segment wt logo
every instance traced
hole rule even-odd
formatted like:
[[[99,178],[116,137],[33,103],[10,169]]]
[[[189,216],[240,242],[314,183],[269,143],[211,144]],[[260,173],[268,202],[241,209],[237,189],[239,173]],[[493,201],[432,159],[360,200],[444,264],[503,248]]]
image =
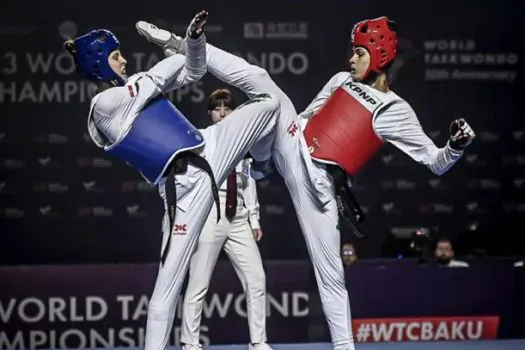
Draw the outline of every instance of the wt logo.
[[[175,224],[174,227],[173,234],[176,235],[186,235],[187,231],[187,224]]]

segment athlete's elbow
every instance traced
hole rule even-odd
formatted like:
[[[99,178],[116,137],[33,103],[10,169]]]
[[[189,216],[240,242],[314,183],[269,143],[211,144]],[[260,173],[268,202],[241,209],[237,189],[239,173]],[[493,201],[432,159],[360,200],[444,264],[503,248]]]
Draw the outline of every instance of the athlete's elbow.
[[[432,172],[434,174],[438,176],[441,176],[446,173],[448,169],[446,168],[434,166],[430,166],[429,168]]]

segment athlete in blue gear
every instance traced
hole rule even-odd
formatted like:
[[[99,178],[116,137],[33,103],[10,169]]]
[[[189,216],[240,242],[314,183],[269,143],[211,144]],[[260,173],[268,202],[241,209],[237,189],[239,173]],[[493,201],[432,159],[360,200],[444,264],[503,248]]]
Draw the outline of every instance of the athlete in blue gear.
[[[97,83],[97,91],[92,99],[88,120],[89,133],[95,144],[111,155],[127,163],[142,174],[146,181],[158,186],[166,211],[163,222],[163,238],[159,270],[154,290],[149,303],[145,344],[145,350],[162,350],[167,347],[179,294],[200,234],[217,196],[217,184],[222,184],[227,176],[248,152],[259,162],[270,159],[272,136],[280,106],[278,100],[270,94],[259,94],[239,107],[224,121],[201,130],[196,129],[163,94],[200,79],[206,72],[206,40],[203,31],[209,13],[202,11],[195,16],[186,33],[188,49],[186,55],[177,54],[163,60],[147,71],[127,77],[125,68],[127,62],[120,50],[119,41],[113,33],[104,29],[98,29],[65,43],[65,48],[73,57],[78,71],[84,78]],[[217,200],[216,204],[219,220],[220,208]]]

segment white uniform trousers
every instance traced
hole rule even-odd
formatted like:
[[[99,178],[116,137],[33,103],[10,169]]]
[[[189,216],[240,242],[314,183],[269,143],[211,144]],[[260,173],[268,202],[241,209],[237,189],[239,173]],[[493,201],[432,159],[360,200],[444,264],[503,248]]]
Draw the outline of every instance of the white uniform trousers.
[[[162,250],[166,244],[168,235],[173,234],[165,263],[160,265],[153,293],[150,300],[148,310],[145,343],[145,350],[165,350],[169,341],[179,295],[201,232],[213,206],[214,201],[211,190],[211,180],[206,173],[190,164],[186,173],[176,176],[177,208],[173,232],[169,232],[168,217],[164,215]],[[217,184],[224,182],[227,176],[242,159],[248,151],[256,158],[264,156],[272,147],[267,142],[272,140],[267,136],[272,133],[280,107],[276,97],[268,95],[270,97],[260,98],[241,106],[222,122],[202,130],[206,143],[200,154],[208,160],[216,177]],[[165,189],[162,183],[159,187],[160,196],[165,200]]]
[[[274,147],[274,159],[277,169],[282,176],[289,191],[313,266],[323,310],[329,329],[334,350],[355,350],[352,328],[352,320],[349,296],[346,287],[344,271],[341,255],[341,239],[338,224],[339,219],[333,181],[330,175],[323,164],[313,161],[309,155],[304,136],[300,133],[289,134],[284,126],[290,125],[294,120],[289,120],[290,124],[280,121],[277,129]]]

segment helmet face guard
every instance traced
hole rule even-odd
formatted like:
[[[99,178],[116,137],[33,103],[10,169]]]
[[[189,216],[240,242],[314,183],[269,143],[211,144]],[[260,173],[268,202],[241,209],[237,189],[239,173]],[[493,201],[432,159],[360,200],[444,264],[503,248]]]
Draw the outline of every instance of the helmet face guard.
[[[352,43],[354,47],[363,47],[370,53],[370,63],[364,75],[366,79],[371,71],[379,73],[390,63],[395,59],[397,52],[397,35],[395,31],[389,28],[389,19],[386,17],[378,17],[380,18],[365,20],[357,23],[352,30]]]
[[[120,43],[115,35],[111,31],[104,29],[97,29],[75,39],[74,42],[75,51],[73,55],[77,67],[77,71],[83,75],[87,79],[94,82],[107,82],[114,86],[125,85],[124,79],[113,70],[109,64],[109,55],[114,51],[119,49]]]

